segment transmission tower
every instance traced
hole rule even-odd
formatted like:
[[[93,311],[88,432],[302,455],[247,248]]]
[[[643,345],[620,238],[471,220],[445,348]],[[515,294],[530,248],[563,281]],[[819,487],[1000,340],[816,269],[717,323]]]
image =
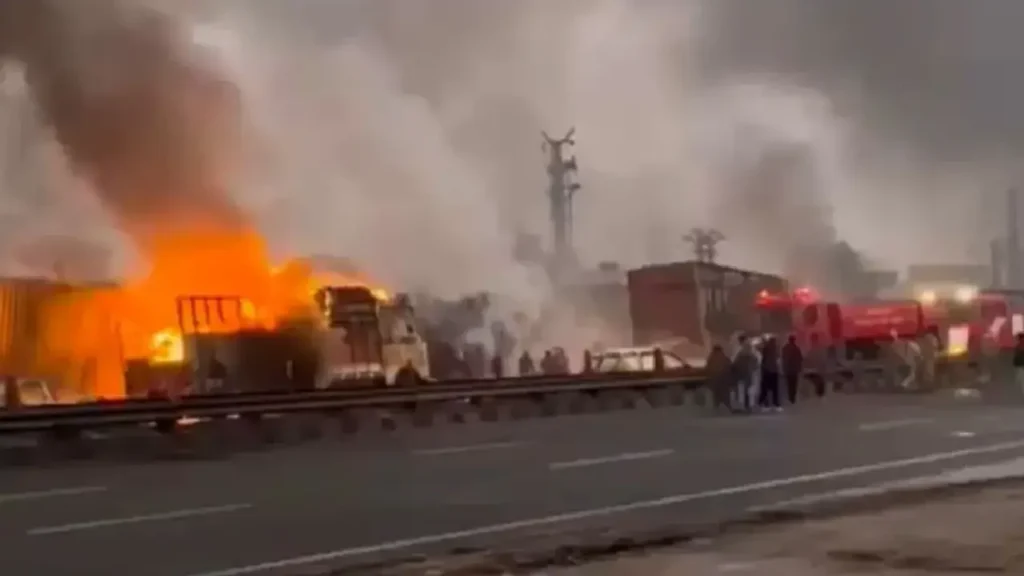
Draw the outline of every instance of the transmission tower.
[[[1007,193],[1007,201],[1006,210],[1007,222],[1005,255],[1007,288],[1020,289],[1023,282],[1021,264],[1021,242],[1019,226],[1020,218],[1019,193],[1017,189],[1011,188]]]
[[[554,256],[556,264],[560,267],[573,260],[572,235],[573,222],[572,203],[575,194],[581,187],[574,177],[578,170],[576,156],[565,157],[565,147],[575,146],[574,134],[576,128],[571,128],[562,138],[556,139],[543,132],[542,150],[548,154],[548,167],[549,183],[548,194],[550,202],[550,215],[553,231]]]
[[[683,240],[692,245],[697,261],[704,263],[715,263],[718,253],[717,248],[719,243],[725,240],[725,236],[717,230],[711,229],[694,228],[687,234],[683,236]]]

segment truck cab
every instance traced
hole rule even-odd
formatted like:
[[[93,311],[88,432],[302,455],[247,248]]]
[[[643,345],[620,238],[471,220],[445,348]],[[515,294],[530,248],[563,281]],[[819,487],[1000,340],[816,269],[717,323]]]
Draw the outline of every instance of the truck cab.
[[[318,386],[323,387],[343,386],[350,380],[382,380],[388,385],[395,385],[400,379],[400,369],[410,366],[420,380],[429,378],[426,343],[416,328],[414,310],[406,297],[382,298],[364,287],[325,287],[317,293],[317,303],[323,320],[320,338],[322,354],[322,371]]]
[[[760,332],[774,334],[785,337],[791,334],[796,336],[798,344],[805,348],[810,346],[812,338],[816,336],[821,345],[828,346],[840,344],[843,338],[843,320],[840,307],[837,303],[824,300],[812,289],[804,287],[793,291],[779,292],[770,292],[763,289],[757,296],[756,307],[759,314]]]

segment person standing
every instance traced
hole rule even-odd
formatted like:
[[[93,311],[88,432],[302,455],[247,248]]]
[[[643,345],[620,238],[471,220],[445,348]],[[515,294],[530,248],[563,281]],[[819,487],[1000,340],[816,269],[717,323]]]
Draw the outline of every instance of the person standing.
[[[495,353],[491,360],[491,368],[492,376],[496,379],[502,379],[504,376],[504,359],[501,354]]]
[[[557,362],[553,354],[551,349],[546,349],[540,362],[540,371],[545,375],[553,375],[557,373]]]
[[[760,405],[764,410],[781,411],[780,388],[779,384],[781,368],[780,350],[777,340],[773,337],[768,337],[764,343],[762,350],[760,392]]]
[[[1014,376],[1015,382],[1019,390],[1024,394],[1024,333],[1018,333],[1016,336],[1016,341],[1013,356]]]
[[[528,350],[524,350],[518,361],[519,376],[532,376],[535,372],[535,366],[534,361]]]
[[[798,402],[800,381],[803,370],[804,358],[803,352],[797,343],[795,335],[790,335],[782,349],[781,362],[782,360],[782,372],[784,376],[789,404],[794,405]]]
[[[759,360],[753,345],[745,334],[738,337],[738,350],[732,361],[732,365],[737,393],[740,397],[738,402],[745,410],[749,411],[753,409],[754,400],[752,396],[756,376],[759,370]]]
[[[830,363],[828,350],[822,345],[821,340],[818,334],[811,334],[810,343],[805,359],[804,363],[806,370],[806,378],[812,385],[818,398],[822,398],[826,395],[827,384],[829,380]]]
[[[732,372],[731,361],[721,345],[715,344],[712,349],[706,361],[706,368],[708,381],[712,394],[714,408],[724,408],[728,410],[732,410],[731,392],[734,380]]]

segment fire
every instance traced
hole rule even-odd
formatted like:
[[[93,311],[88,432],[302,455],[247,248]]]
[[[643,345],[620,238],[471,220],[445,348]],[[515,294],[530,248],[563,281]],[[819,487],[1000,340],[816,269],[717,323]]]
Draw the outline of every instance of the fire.
[[[183,336],[179,330],[169,328],[157,332],[151,337],[149,358],[151,363],[156,364],[181,364],[185,359],[185,348]]]
[[[58,349],[69,367],[62,370],[73,377],[102,357],[102,374],[97,373],[87,386],[95,396],[116,397],[124,395],[123,374],[125,360],[142,359],[152,364],[179,364],[187,360],[186,340],[191,332],[228,333],[244,329],[273,329],[283,320],[315,312],[314,293],[326,285],[356,285],[369,287],[381,299],[390,299],[390,294],[358,275],[333,270],[317,271],[307,260],[295,259],[276,267],[272,265],[262,238],[257,233],[232,230],[200,230],[194,229],[160,235],[146,247],[150,263],[148,271],[122,285],[66,299],[50,311],[47,332],[50,349]],[[189,296],[227,297],[237,303],[236,311],[221,322],[197,326],[183,322],[178,298]],[[82,317],[95,318],[89,330],[78,329]]]

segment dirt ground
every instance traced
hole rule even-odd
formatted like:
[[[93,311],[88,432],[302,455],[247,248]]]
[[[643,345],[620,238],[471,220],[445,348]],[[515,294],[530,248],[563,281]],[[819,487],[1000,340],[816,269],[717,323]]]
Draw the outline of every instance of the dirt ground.
[[[658,552],[642,557],[622,557],[584,566],[543,571],[544,576],[699,576],[720,574],[770,576],[965,576],[975,574],[1024,576],[1024,483],[1013,486],[995,487],[926,502],[868,513],[778,525],[689,544],[678,550]]]

